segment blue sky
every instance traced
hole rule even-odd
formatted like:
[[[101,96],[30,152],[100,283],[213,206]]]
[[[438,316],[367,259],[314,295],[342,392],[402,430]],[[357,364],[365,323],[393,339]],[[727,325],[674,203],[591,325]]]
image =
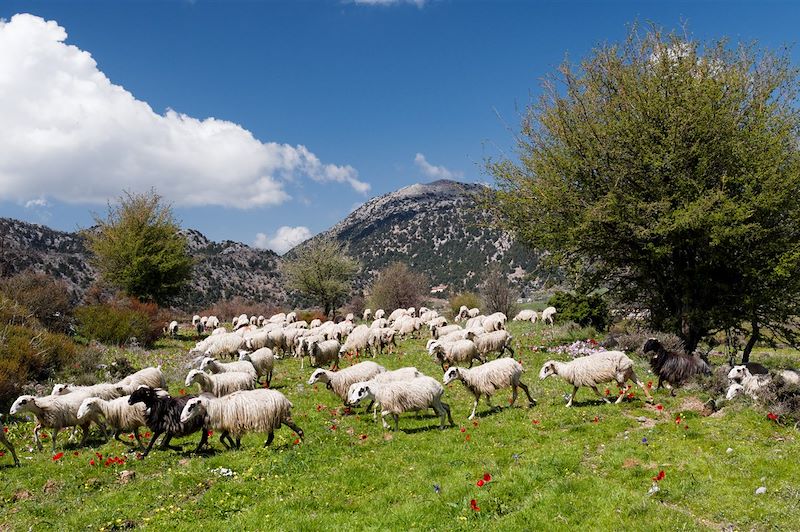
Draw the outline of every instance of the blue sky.
[[[513,131],[518,123],[518,113],[537,92],[540,80],[566,57],[579,58],[601,42],[622,40],[631,21],[652,21],[671,29],[685,22],[696,39],[726,37],[772,47],[795,45],[800,25],[800,2],[685,2],[489,2],[421,0],[374,5],[352,2],[211,2],[200,0],[191,2],[2,2],[0,15],[0,109],[0,214],[68,230],[91,225],[91,211],[103,213],[105,200],[119,195],[123,188],[156,188],[172,202],[184,226],[196,228],[215,240],[229,239],[283,250],[288,242],[327,229],[366,199],[404,186],[445,176],[472,181],[488,180],[481,170],[483,158],[513,151]],[[39,17],[11,18],[19,12]]]

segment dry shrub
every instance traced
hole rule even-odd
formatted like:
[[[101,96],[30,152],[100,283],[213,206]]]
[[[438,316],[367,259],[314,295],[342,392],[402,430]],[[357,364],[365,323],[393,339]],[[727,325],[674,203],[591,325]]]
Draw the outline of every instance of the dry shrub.
[[[273,315],[283,311],[273,303],[258,303],[238,296],[228,300],[219,301],[207,308],[196,314],[203,316],[217,316],[222,321],[227,321],[242,314],[246,314],[249,316],[258,316],[262,315],[268,318]]]
[[[27,309],[47,329],[56,332],[68,332],[70,323],[69,317],[73,309],[69,289],[65,283],[48,275],[31,271],[26,271],[12,277],[0,280],[0,291],[8,297]]]
[[[314,309],[310,310],[303,310],[297,311],[297,321],[305,321],[310,324],[312,320],[318,319],[323,322],[328,320],[323,311],[319,309]]]

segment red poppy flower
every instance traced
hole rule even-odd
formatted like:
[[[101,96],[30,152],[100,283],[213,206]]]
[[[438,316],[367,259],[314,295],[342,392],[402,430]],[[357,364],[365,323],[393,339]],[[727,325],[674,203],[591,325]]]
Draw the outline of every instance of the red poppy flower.
[[[535,426],[536,425],[540,424],[540,420],[536,419],[532,420],[532,422]]]
[[[53,455],[52,459],[53,461],[57,461],[61,459],[64,455],[64,453],[62,452],[56,453],[58,454]]]
[[[185,389],[180,389],[179,392],[180,395],[185,395],[186,393]]]
[[[470,502],[470,507],[472,510],[477,512],[481,510],[480,509],[477,505],[477,501],[474,499],[473,498]]]
[[[89,462],[90,465],[93,466],[95,465],[95,460],[93,459],[92,458]]]
[[[318,404],[316,407],[316,408],[318,412],[321,411],[324,407],[324,405]]]
[[[624,391],[625,390],[619,389],[618,391],[618,395],[623,395]]]
[[[599,418],[600,417],[596,416],[593,419],[594,424],[599,422]]]
[[[465,437],[465,441],[470,441],[471,439],[471,437],[468,433]]]
[[[491,475],[489,473],[485,473],[483,477],[483,480],[486,482],[490,482],[492,479]]]
[[[102,457],[104,456],[100,453],[95,453],[95,456],[100,459],[104,458]]]
[[[778,416],[775,414],[771,412],[770,412],[767,414],[767,418],[772,421],[776,421],[778,420]]]
[[[682,420],[679,413],[679,415],[676,416],[675,421],[676,424],[680,424]]]
[[[73,456],[78,457],[80,453],[78,451],[74,451],[73,454]]]
[[[652,477],[652,480],[656,482],[658,482],[664,479],[665,477],[665,472],[662,470],[660,470],[658,474],[654,477]]]
[[[631,399],[635,398],[635,393],[631,392],[632,393],[628,393],[627,398],[629,399]]]
[[[0,457],[4,457],[6,453],[4,451],[0,451]]]
[[[652,388],[653,383],[652,381],[648,381],[647,384],[647,388]]]
[[[605,393],[606,396],[610,395],[610,389],[608,388],[606,388],[604,393]]]
[[[208,437],[214,436],[213,435],[213,430],[208,430],[207,433]]]
[[[336,431],[338,427],[336,425],[332,425],[329,430]]]
[[[460,432],[464,433],[466,430],[466,428],[462,427],[460,428]]]
[[[658,404],[657,404],[655,408],[659,411],[662,411],[664,407],[662,406],[664,405]]]
[[[134,434],[129,434],[129,439],[133,440],[134,438]]]
[[[4,433],[8,433],[8,427],[3,427],[3,429]]]
[[[145,438],[149,438],[151,437],[151,433],[150,432],[146,432],[144,436]]]

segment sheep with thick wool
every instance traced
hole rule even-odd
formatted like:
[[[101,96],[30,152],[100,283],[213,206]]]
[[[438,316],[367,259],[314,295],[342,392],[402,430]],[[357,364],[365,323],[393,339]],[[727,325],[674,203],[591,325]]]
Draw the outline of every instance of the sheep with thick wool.
[[[175,450],[181,450],[181,447],[168,445],[172,438],[186,436],[201,430],[203,426],[202,419],[195,419],[181,422],[181,413],[187,402],[196,397],[195,395],[187,395],[179,397],[172,397],[164,390],[142,385],[131,394],[128,401],[131,406],[141,402],[146,406],[145,416],[147,425],[153,432],[153,436],[142,456],[147,456],[152,449],[158,437],[165,434],[158,448],[163,449],[169,448]],[[204,429],[195,452],[199,451],[207,442],[208,434]]]
[[[309,347],[310,361],[312,366],[320,366],[332,363],[334,368],[338,368],[338,364],[341,345],[337,340],[324,340],[318,339],[312,341]]]
[[[202,392],[209,393],[218,397],[232,393],[241,390],[252,390],[255,386],[255,381],[250,373],[240,372],[228,372],[213,374],[209,374],[199,370],[191,370],[187,375],[185,382],[185,386],[190,386],[196,383]]]
[[[629,379],[641,387],[649,402],[653,401],[646,387],[637,377],[633,368],[633,361],[622,351],[604,351],[567,362],[563,362],[551,360],[544,363],[540,371],[539,376],[542,380],[552,375],[557,375],[573,385],[573,391],[566,406],[570,408],[580,386],[586,386],[592,388],[596,395],[605,401],[610,402],[597,388],[598,384],[615,381],[622,387]],[[625,396],[622,392],[614,404],[620,403]]]
[[[63,395],[53,395],[41,397],[35,397],[31,395],[23,395],[17,398],[9,410],[12,415],[24,412],[30,412],[37,418],[37,424],[34,429],[34,440],[39,451],[43,448],[39,435],[40,429],[47,428],[53,429],[51,436],[53,452],[55,452],[58,433],[62,428],[79,426],[83,431],[83,436],[80,445],[84,445],[89,435],[89,420],[79,420],[77,414],[81,404],[87,396],[79,391]]]
[[[269,348],[264,347],[251,353],[244,353],[240,354],[240,361],[247,361],[251,363],[255,369],[259,380],[262,377],[266,377],[266,382],[267,386],[270,386],[273,374],[275,356]]]
[[[129,396],[125,396],[110,400],[106,400],[96,397],[87,398],[81,403],[77,415],[79,421],[87,419],[102,427],[101,420],[105,420],[106,424],[114,430],[114,438],[122,443],[128,444],[119,437],[124,432],[133,432],[136,442],[142,447],[138,429],[146,425],[145,413],[146,408],[143,404],[129,405]]]
[[[371,361],[365,361],[338,371],[331,371],[323,369],[316,369],[309,378],[307,384],[312,385],[317,382],[325,383],[328,389],[341,398],[343,402],[347,402],[347,395],[350,385],[356,382],[363,381],[368,381],[378,374],[386,371],[386,368]]]
[[[251,362],[243,360],[226,363],[220,362],[213,358],[207,357],[203,359],[200,365],[200,370],[213,373],[240,372],[246,373],[251,376],[252,380],[256,381],[258,378],[258,374],[255,368]]]
[[[437,339],[441,337],[457,331],[464,330],[461,326],[454,324],[452,325],[445,325],[439,326],[435,325],[430,328],[432,338]]]
[[[517,313],[517,314],[512,321],[534,321],[537,314],[535,310],[525,309]]]
[[[342,346],[339,353],[344,354],[354,351],[357,354],[366,350],[368,345],[370,330],[368,326],[363,324],[354,328],[350,333]]]
[[[541,312],[541,319],[542,323],[549,322],[552,326],[554,323],[553,317],[557,312],[555,307],[550,306],[546,308]]]
[[[366,383],[355,389],[353,394],[347,399],[350,404],[358,404],[365,399],[380,404],[383,428],[390,428],[385,419],[387,415],[392,415],[396,431],[399,427],[399,414],[414,410],[418,411],[433,408],[440,418],[440,428],[444,428],[446,416],[451,426],[454,425],[449,406],[441,400],[445,389],[437,380],[424,375],[410,380],[381,383]]]
[[[174,320],[168,324],[164,327],[163,332],[171,337],[176,337],[179,331],[179,323]]]
[[[451,367],[446,371],[443,377],[443,382],[445,386],[455,380],[460,380],[469,391],[474,395],[475,399],[472,411],[468,419],[474,419],[481,396],[486,396],[487,403],[491,409],[491,397],[496,391],[508,387],[512,387],[512,395],[511,406],[516,400],[518,387],[522,388],[528,398],[530,408],[537,403],[532,397],[527,386],[521,380],[521,376],[524,370],[521,364],[512,358],[504,358],[488,362],[475,368]]]
[[[374,314],[374,318],[377,319],[375,320],[383,318],[385,315],[385,311],[382,309],[377,309]]]
[[[488,333],[495,331],[499,331],[505,329],[505,325],[507,321],[506,315],[500,312],[497,312],[486,317],[482,324],[483,329]]]
[[[362,321],[369,321],[372,317],[372,310],[368,308],[366,308],[363,312],[362,317]]]
[[[479,360],[482,364],[486,361],[485,357],[480,353],[475,343],[471,340],[466,339],[448,343],[439,343],[431,344],[431,353],[435,361],[441,365],[444,370],[445,364],[454,365],[461,363],[468,363],[471,368],[474,361]]]
[[[118,384],[110,383],[101,383],[93,385],[80,386],[62,383],[58,383],[54,385],[51,395],[56,396],[66,395],[72,393],[80,393],[88,397],[97,397],[108,400],[121,396]]]
[[[739,392],[747,395],[754,400],[760,400],[760,393],[772,383],[772,376],[768,374],[752,374],[745,365],[736,365],[728,373],[728,380],[733,384],[738,384],[743,387]]]
[[[645,343],[642,350],[645,355],[650,354],[650,367],[658,377],[657,391],[665,382],[670,389],[670,394],[675,396],[675,387],[679,386],[697,375],[707,375],[711,373],[710,366],[702,359],[695,356],[668,350],[655,338],[650,338]]]
[[[511,347],[513,336],[505,330],[499,330],[477,335],[468,335],[467,338],[471,339],[475,344],[480,354],[485,357],[490,353],[497,353],[498,358],[508,351],[514,356],[514,349]]]
[[[370,335],[368,341],[368,346],[370,349],[374,358],[377,353],[382,353],[385,347],[396,347],[395,339],[396,335],[396,331],[392,328],[386,327],[384,328],[370,328]]]
[[[365,384],[372,383],[379,383],[405,381],[424,376],[416,367],[404,367],[394,370],[386,371],[378,374],[368,381],[363,381],[351,384],[348,390],[348,405],[351,397],[353,397],[359,387]],[[373,413],[373,418],[377,420],[377,412],[378,404],[374,402]]]
[[[202,352],[207,357],[219,358],[224,357],[238,357],[239,352],[247,349],[247,342],[246,338],[235,332],[216,335],[211,334],[207,339],[199,343],[205,343],[205,348]]]
[[[201,420],[205,430],[213,429],[220,432],[220,442],[227,448],[240,448],[241,435],[250,432],[268,433],[264,446],[270,445],[274,438],[274,431],[284,425],[290,428],[302,439],[304,434],[303,430],[293,422],[291,415],[292,403],[281,393],[274,390],[259,389],[239,392],[219,398],[203,395],[187,402],[182,411],[180,419],[184,424],[196,420]]]
[[[129,395],[140,386],[144,385],[156,388],[166,388],[166,380],[160,365],[156,367],[148,367],[131,374],[119,381],[115,385],[119,396],[125,395]]]

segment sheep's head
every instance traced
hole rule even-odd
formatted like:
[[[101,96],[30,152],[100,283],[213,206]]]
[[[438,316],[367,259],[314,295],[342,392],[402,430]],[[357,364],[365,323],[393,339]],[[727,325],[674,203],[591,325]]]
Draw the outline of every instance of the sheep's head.
[[[186,423],[190,420],[202,414],[205,409],[203,403],[203,399],[200,397],[196,397],[189,400],[184,407],[181,413],[180,419],[181,423]]]
[[[96,411],[97,408],[98,398],[86,398],[81,404],[78,410],[77,415],[78,421],[85,417],[92,412]]]
[[[737,383],[733,383],[728,389],[726,395],[726,399],[729,401],[744,393],[744,387]]]
[[[205,370],[211,366],[215,361],[215,359],[207,356],[207,357],[203,358],[203,359],[200,365],[200,370]]]
[[[252,363],[252,359],[250,355],[252,353],[244,352],[240,352],[239,355],[239,360],[242,361],[248,361]]]
[[[450,383],[455,380],[460,379],[460,368],[456,367],[450,367],[445,373],[443,377],[443,381],[444,385],[448,385]]]
[[[63,395],[67,393],[69,393],[69,385],[64,383],[59,383],[54,386],[51,395]]]
[[[557,375],[557,367],[555,362],[551,360],[546,362],[542,367],[539,373],[540,380],[546,379],[548,377],[552,375]]]
[[[351,386],[348,392],[348,397],[347,401],[348,405],[357,406],[363,399],[373,399],[374,395],[369,384],[363,382],[361,383],[357,383]]]
[[[10,410],[10,414],[16,414],[20,412],[27,411],[31,411],[31,409],[36,407],[35,397],[31,395],[23,395],[18,397],[12,405]]]
[[[645,343],[642,349],[643,353],[653,352],[658,353],[663,347],[661,343],[655,338],[649,338]]]
[[[319,381],[320,382],[326,383],[330,381],[327,371],[323,369],[316,369],[312,374],[307,383],[309,386]]]
[[[750,372],[745,365],[737,365],[732,368],[728,374],[728,379],[732,381],[739,382],[746,377],[751,376]]]
[[[188,373],[186,378],[185,381],[185,386],[191,386],[195,381],[199,373],[200,374],[204,372],[194,369]]]
[[[142,402],[147,403],[151,401],[156,397],[155,390],[150,387],[145,385],[141,385],[135,390],[131,394],[128,401],[128,405],[133,405],[137,403]]]

